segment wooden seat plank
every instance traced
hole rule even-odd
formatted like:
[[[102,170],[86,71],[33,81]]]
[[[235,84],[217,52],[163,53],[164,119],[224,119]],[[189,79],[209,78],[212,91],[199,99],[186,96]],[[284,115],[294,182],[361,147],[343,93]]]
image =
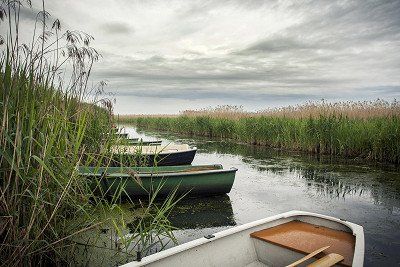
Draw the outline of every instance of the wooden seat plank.
[[[279,246],[287,248],[306,255],[324,246],[331,246],[323,252],[322,256],[332,253],[343,255],[344,259],[341,263],[346,266],[351,266],[353,258],[355,243],[355,237],[350,233],[342,231],[336,230],[299,221],[293,221],[263,230],[252,233],[250,236]]]

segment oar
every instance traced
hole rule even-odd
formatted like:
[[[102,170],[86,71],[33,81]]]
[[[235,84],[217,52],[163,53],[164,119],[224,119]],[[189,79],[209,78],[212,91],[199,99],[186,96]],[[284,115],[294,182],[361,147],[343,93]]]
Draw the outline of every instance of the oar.
[[[300,259],[295,262],[291,264],[286,266],[287,267],[294,267],[304,262],[309,259],[314,257],[316,255],[325,250],[329,248],[331,246],[327,246],[323,247],[314,251]]]
[[[342,255],[334,253],[331,253],[326,256],[308,265],[307,267],[329,267],[334,265],[339,262],[343,260],[344,258]]]

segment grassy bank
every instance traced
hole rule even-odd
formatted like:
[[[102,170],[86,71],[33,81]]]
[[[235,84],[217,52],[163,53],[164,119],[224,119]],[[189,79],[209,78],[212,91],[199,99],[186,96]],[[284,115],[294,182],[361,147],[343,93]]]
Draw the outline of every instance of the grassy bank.
[[[261,145],[292,150],[306,151],[312,153],[364,159],[399,164],[400,160],[400,125],[399,106],[397,102],[389,103],[382,101],[354,103],[351,102],[331,104],[325,103],[313,104],[270,110],[254,113],[247,113],[236,107],[221,107],[214,109],[195,111],[186,111],[178,116],[120,116],[120,121],[126,123],[134,123],[140,128],[175,132],[191,136],[206,136],[219,139],[229,139],[239,142],[245,142],[250,144]]]
[[[1,27],[9,31],[1,36],[0,79],[0,232],[0,266],[72,265],[76,247],[84,246],[85,250],[96,245],[80,238],[84,232],[109,225],[123,244],[123,248],[106,246],[99,248],[108,251],[112,250],[115,257],[120,253],[134,257],[139,243],[145,252],[154,233],[168,235],[171,229],[166,216],[171,206],[171,202],[157,207],[152,199],[146,204],[132,202],[133,207],[141,207],[142,212],[135,217],[146,218],[146,222],[136,219],[131,237],[123,239],[127,222],[118,205],[118,196],[108,201],[101,196],[93,194],[88,182],[77,175],[76,167],[83,164],[95,166],[109,162],[110,156],[104,148],[114,141],[110,131],[112,122],[112,107],[109,100],[101,98],[95,91],[100,92],[103,83],[93,88],[87,86],[93,63],[97,61],[99,55],[90,45],[93,38],[85,33],[73,31],[63,31],[59,21],[51,18],[44,9],[38,13],[32,36],[28,39],[33,43],[24,44],[18,34],[20,29],[19,14],[21,8],[30,8],[30,1],[1,1],[0,8]],[[92,265],[87,260],[84,265]]]

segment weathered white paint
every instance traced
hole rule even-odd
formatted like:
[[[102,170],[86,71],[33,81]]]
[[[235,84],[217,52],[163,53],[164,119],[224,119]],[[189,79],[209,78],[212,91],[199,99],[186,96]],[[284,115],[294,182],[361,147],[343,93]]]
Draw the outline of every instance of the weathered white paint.
[[[172,144],[162,145],[139,145],[135,146],[129,145],[115,145],[110,148],[110,151],[114,153],[115,154],[135,154],[139,153],[143,155],[154,154],[170,154],[187,151],[197,150],[196,146],[192,148],[187,144],[174,144],[170,143]]]
[[[352,233],[356,238],[355,248],[352,266],[359,267],[363,266],[364,254],[364,235],[363,228],[359,225],[332,217],[309,212],[297,211],[291,211],[228,229],[214,234],[215,237],[211,239],[201,238],[143,258],[141,262],[133,262],[123,265],[123,267],[149,266],[153,267],[162,266],[187,266],[191,267],[222,266],[240,267],[247,266],[285,266],[295,261],[305,255],[265,242],[262,242],[256,239],[250,237],[250,233],[285,223],[294,220],[298,220],[314,224]]]

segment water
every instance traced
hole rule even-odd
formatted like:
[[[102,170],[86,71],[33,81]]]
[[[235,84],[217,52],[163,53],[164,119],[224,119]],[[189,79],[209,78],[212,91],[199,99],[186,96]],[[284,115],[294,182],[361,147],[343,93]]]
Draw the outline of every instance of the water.
[[[304,154],[283,152],[264,148],[218,141],[210,141],[204,138],[193,138],[185,139],[169,134],[136,131],[133,127],[125,126],[126,131],[133,137],[138,136],[151,140],[162,138],[164,143],[170,142],[187,143],[199,148],[193,164],[208,164],[221,163],[225,168],[235,167],[239,169],[231,192],[227,195],[214,197],[187,199],[178,204],[171,217],[172,223],[181,229],[174,232],[179,244],[238,225],[291,210],[301,210],[320,213],[344,219],[362,225],[365,233],[365,266],[400,266],[400,172],[391,166],[376,166],[356,164],[346,160],[335,160],[324,158],[318,158]]]

